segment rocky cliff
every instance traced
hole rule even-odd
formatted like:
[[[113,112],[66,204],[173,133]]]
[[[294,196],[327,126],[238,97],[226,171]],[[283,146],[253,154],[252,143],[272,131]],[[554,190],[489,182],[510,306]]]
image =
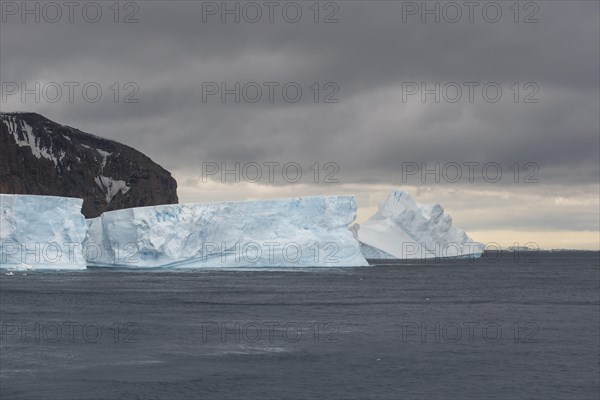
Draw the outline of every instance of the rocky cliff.
[[[139,151],[117,142],[101,138],[54,122],[36,113],[0,113],[0,193],[51,195],[84,198],[83,211],[86,218],[96,217],[105,211],[134,207],[164,204],[173,204],[178,202],[176,190],[177,184],[171,174]]]

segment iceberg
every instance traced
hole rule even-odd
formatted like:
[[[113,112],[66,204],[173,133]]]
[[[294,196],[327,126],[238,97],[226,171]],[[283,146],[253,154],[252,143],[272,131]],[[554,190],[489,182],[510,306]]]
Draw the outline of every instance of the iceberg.
[[[88,266],[139,268],[166,267],[173,268],[214,268],[231,267],[244,268],[267,267],[338,267],[369,266],[361,252],[359,244],[348,228],[356,216],[356,202],[353,196],[317,196],[289,199],[195,204],[175,204],[124,209],[105,212],[99,217],[88,220],[88,236],[84,244]]]
[[[81,212],[83,199],[49,196],[0,194],[0,268],[15,269],[86,269],[86,264],[82,246],[86,236],[87,228],[85,218]]]
[[[174,204],[124,209],[106,212],[97,218],[86,220],[81,212],[83,199],[49,196],[0,194],[0,268],[21,270],[38,269],[84,269],[88,266],[134,268],[196,268],[337,267],[368,266],[367,259],[413,259],[480,257],[485,246],[468,237],[465,232],[452,224],[452,219],[439,204],[420,205],[405,192],[393,191],[379,207],[379,211],[366,222],[348,227],[355,219],[357,207],[354,196],[321,196],[286,199],[196,204]]]
[[[440,204],[424,205],[417,203],[408,193],[400,191],[392,191],[386,200],[379,205],[379,209],[370,219],[363,223],[353,225],[350,229],[361,245],[361,250],[367,259],[424,259],[437,258],[480,257],[484,249],[484,245],[474,241],[462,230],[452,224],[452,219],[444,210]]]

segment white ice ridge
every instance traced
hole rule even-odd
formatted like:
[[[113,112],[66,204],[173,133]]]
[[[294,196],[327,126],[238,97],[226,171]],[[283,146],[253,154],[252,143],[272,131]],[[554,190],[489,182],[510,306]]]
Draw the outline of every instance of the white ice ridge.
[[[48,196],[0,194],[0,268],[17,269],[86,269],[86,262],[83,255],[83,242],[86,236],[87,226],[81,210],[83,199]]]
[[[356,218],[356,202],[353,196],[318,196],[288,199],[196,204],[179,204],[134,208],[105,212],[99,217],[88,220],[88,237],[85,244],[88,265],[136,268],[159,267],[207,268],[235,267],[239,268],[270,267],[343,267],[368,265],[360,250],[359,243],[348,229],[348,225]]]
[[[400,191],[392,191],[386,200],[379,205],[379,210],[368,220],[361,224],[355,224],[351,228],[356,238],[360,241],[363,254],[366,258],[424,259],[442,257],[480,257],[485,246],[469,238],[463,230],[452,225],[452,219],[439,204],[427,205],[422,205],[416,202],[408,193]]]

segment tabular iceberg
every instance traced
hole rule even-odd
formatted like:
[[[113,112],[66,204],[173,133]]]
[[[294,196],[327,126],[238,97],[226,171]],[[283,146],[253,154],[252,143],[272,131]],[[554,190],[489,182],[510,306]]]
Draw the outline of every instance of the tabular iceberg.
[[[352,225],[351,229],[355,237],[360,241],[363,254],[367,259],[423,259],[447,257],[480,257],[485,246],[469,238],[464,231],[452,225],[452,219],[439,204],[427,205],[422,205],[416,202],[409,194],[399,191],[392,191],[386,200],[379,205],[379,211],[364,223]]]
[[[88,220],[88,237],[84,245],[88,265],[136,268],[159,267],[208,268],[221,267],[336,267],[368,265],[360,250],[360,245],[348,229],[348,225],[354,221],[356,214],[356,202],[353,196],[319,196],[290,199],[196,204],[166,205],[134,208],[105,212],[99,217]]]
[[[85,219],[81,212],[83,199],[49,196],[0,194],[0,268],[19,269],[86,269],[86,263],[83,253],[82,244],[86,236],[87,227]]]

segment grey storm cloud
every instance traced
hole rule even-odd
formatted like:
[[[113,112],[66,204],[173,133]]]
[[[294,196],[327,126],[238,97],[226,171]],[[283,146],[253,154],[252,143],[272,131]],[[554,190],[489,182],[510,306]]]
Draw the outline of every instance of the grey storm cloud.
[[[561,185],[598,183],[599,176],[599,34],[599,2],[555,1],[520,2],[517,23],[511,2],[479,2],[471,23],[462,2],[462,18],[454,23],[429,17],[424,24],[418,15],[405,15],[407,4],[423,7],[424,2],[362,1],[321,2],[318,24],[313,21],[313,2],[296,2],[304,13],[298,23],[285,22],[279,11],[287,2],[281,2],[272,24],[264,14],[258,23],[219,21],[219,15],[208,15],[203,23],[203,7],[213,2],[137,1],[136,23],[115,23],[108,2],[97,2],[104,12],[102,20],[92,24],[78,17],[72,24],[64,18],[56,23],[25,21],[4,11],[0,39],[0,71],[2,83],[98,82],[104,90],[103,100],[93,104],[76,96],[75,101],[23,101],[15,94],[0,105],[3,110],[33,110],[61,123],[132,145],[170,169],[198,171],[202,161],[235,162],[295,161],[304,165],[336,161],[344,182],[396,183],[404,163],[496,162],[505,169],[515,163],[535,162],[540,168],[538,178],[544,182]],[[206,97],[207,82],[234,84],[279,82],[273,102],[266,100],[265,86],[261,102],[235,101],[230,94],[223,103],[218,95]],[[109,87],[114,83],[136,83],[138,103],[113,102]],[[423,103],[419,94],[406,95],[413,82],[431,89],[440,83],[439,103],[429,94]],[[291,81],[302,87],[302,99],[294,104],[282,97],[280,87]],[[501,98],[496,104],[483,98],[482,87],[489,82],[503,89]],[[483,19],[481,9],[489,3],[502,10],[502,17],[496,24]],[[456,103],[447,100],[455,95],[453,82],[462,88],[462,97]],[[468,99],[466,81],[476,83],[473,102]],[[322,20],[333,11],[338,22],[323,24]],[[319,82],[319,102],[314,103],[314,82]],[[444,8],[445,2],[427,2],[427,7]],[[338,103],[323,103],[328,93]],[[523,23],[531,14],[538,22]],[[515,81],[518,85],[519,100],[515,102]],[[120,96],[130,93],[121,86]],[[121,19],[129,10],[121,9]]]

